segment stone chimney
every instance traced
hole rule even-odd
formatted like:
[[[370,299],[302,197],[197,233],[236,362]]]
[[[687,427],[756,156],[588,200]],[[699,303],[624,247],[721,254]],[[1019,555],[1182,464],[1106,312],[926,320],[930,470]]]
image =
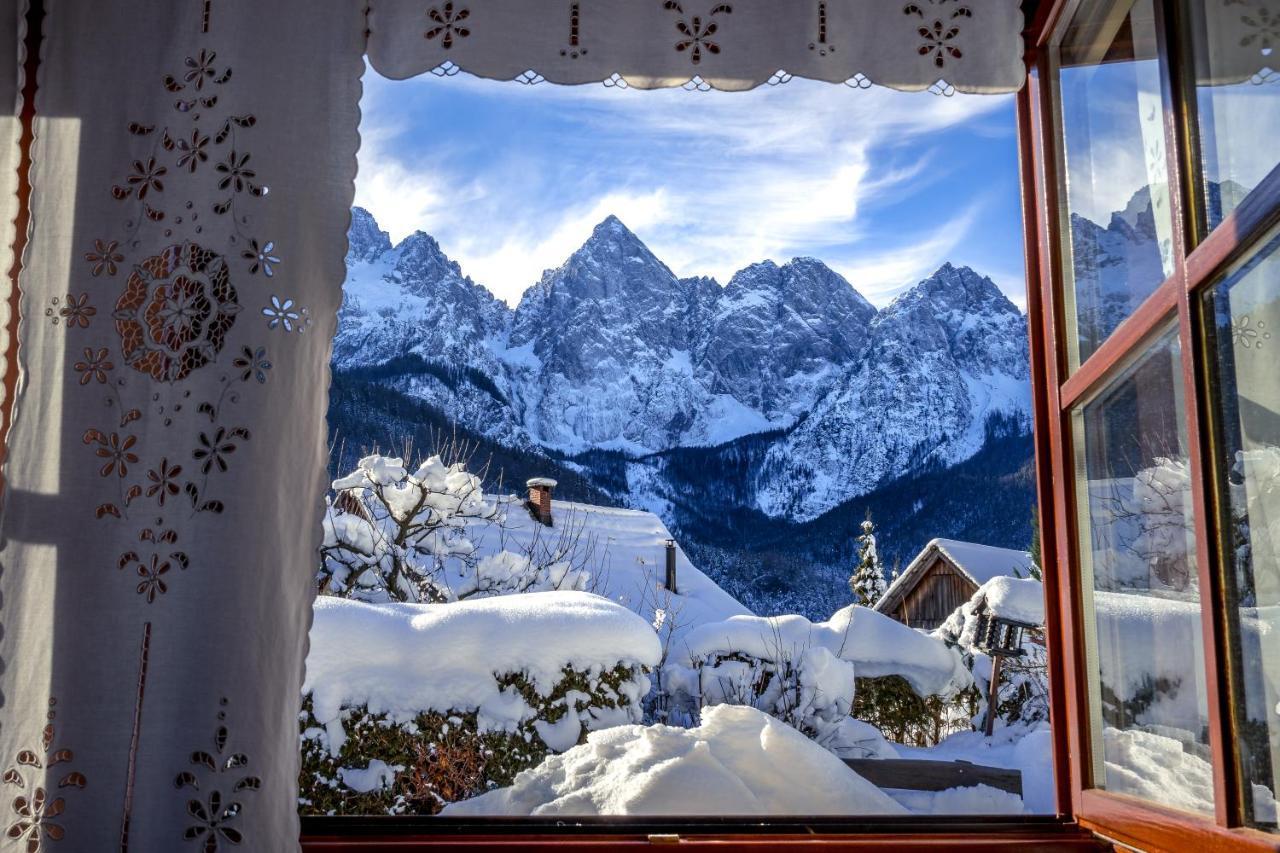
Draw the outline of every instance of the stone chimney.
[[[528,480],[527,479],[528,495],[527,507],[536,520],[547,526],[552,526],[553,522],[552,513],[552,493],[557,484],[556,480],[544,477],[536,477]]]

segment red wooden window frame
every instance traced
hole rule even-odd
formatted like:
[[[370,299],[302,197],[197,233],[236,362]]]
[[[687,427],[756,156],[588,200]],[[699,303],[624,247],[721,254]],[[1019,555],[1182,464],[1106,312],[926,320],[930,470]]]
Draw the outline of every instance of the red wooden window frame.
[[[1055,94],[1049,59],[1050,46],[1080,5],[1080,0],[1053,0],[1042,5],[1027,33],[1028,84],[1018,97],[1022,149],[1028,255],[1028,307],[1031,331],[1038,481],[1044,553],[1055,556],[1054,571],[1046,571],[1056,770],[1060,810],[1102,835],[1145,849],[1280,850],[1280,837],[1243,826],[1242,785],[1233,719],[1227,611],[1217,552],[1217,514],[1212,504],[1212,460],[1210,454],[1205,352],[1199,298],[1228,265],[1242,256],[1280,219],[1280,166],[1275,169],[1212,233],[1205,234],[1196,186],[1195,115],[1187,33],[1182,26],[1180,0],[1156,0],[1160,60],[1166,70],[1164,126],[1174,221],[1175,271],[1073,372],[1069,371],[1064,305],[1061,184]],[[1072,409],[1115,375],[1125,360],[1175,317],[1180,345],[1192,483],[1206,681],[1215,790],[1215,815],[1203,818],[1093,786],[1084,639],[1079,554],[1075,512]]]

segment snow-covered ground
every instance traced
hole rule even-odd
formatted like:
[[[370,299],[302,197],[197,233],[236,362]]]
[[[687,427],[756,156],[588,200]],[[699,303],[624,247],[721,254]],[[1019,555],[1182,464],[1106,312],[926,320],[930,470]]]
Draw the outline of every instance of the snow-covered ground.
[[[666,726],[624,726],[592,733],[585,743],[518,775],[513,785],[447,807],[441,816],[661,815],[790,815],[1021,814],[1029,811],[1052,812],[1052,777],[1047,728],[1020,738],[1009,736],[989,741],[980,735],[956,736],[932,750],[905,750],[904,757],[966,760],[1023,770],[1026,804],[1016,796],[984,785],[933,792],[878,789],[820,746],[775,718],[747,706],[720,705],[704,709],[701,725],[689,729]]]
[[[449,814],[848,814],[1047,813],[1054,809],[1041,639],[1024,637],[1024,656],[1010,662],[1001,692],[1001,717],[993,737],[962,730],[929,749],[889,743],[875,726],[853,718],[857,679],[900,675],[918,696],[949,700],[985,683],[991,664],[976,635],[981,616],[993,614],[1034,624],[1044,619],[1041,584],[1033,579],[994,577],[931,636],[860,605],[842,608],[825,621],[751,615],[676,551],[678,593],[665,590],[666,527],[652,514],[554,501],[552,527],[539,523],[516,497],[486,499],[466,473],[427,461],[416,479],[458,481],[466,489],[430,491],[438,507],[458,509],[425,552],[448,557],[439,580],[448,594],[438,603],[396,603],[321,596],[316,603],[304,691],[310,702],[302,733],[313,761],[331,761],[318,784],[367,796],[392,796],[408,768],[391,753],[365,756],[346,747],[354,725],[391,725],[410,738],[424,713],[450,728],[466,716],[477,735],[498,734],[535,747],[511,785],[450,807]],[[1147,589],[1093,593],[1102,654],[1106,787],[1184,808],[1205,810],[1212,802],[1213,770],[1198,736],[1205,726],[1197,634],[1201,608],[1187,596]],[[1023,797],[980,786],[940,792],[881,791],[848,769],[841,758],[961,760],[1020,771]],[[376,459],[338,487],[385,491],[384,504],[393,507],[418,495],[398,460]],[[1242,613],[1241,632],[1251,646],[1268,647],[1276,632],[1275,607]],[[536,586],[500,583],[507,563],[514,579],[535,564],[548,568]],[[1273,792],[1254,786],[1255,813],[1264,820],[1276,810]],[[1251,676],[1251,699],[1277,678],[1266,666]],[[636,725],[643,719],[684,722],[686,727]],[[1269,712],[1253,701],[1246,711],[1262,720]],[[481,590],[469,573],[495,583]],[[363,517],[346,511],[348,527]]]
[[[1023,792],[1022,803],[1015,806],[1017,798],[1010,794],[985,787],[967,802],[958,794],[940,797],[937,803],[954,809],[951,813],[1033,813],[1050,814],[1054,812],[1053,777],[1051,731],[1046,723],[1031,727],[998,727],[991,739],[978,732],[959,732],[951,735],[935,746],[927,748],[897,746],[900,757],[941,761],[963,760],[975,764],[1019,770],[1022,775]],[[893,792],[910,806],[912,795]]]

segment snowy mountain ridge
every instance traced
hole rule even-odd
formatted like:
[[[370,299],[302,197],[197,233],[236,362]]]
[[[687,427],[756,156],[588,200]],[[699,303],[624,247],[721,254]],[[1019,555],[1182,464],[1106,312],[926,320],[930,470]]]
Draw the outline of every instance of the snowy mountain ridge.
[[[608,216],[560,267],[546,271],[511,310],[449,260],[434,239],[419,231],[394,246],[367,210],[353,209],[347,272],[334,355],[336,369],[378,365],[409,354],[442,368],[399,377],[396,387],[453,415],[465,426],[512,447],[535,447],[570,456],[590,451],[622,452],[628,459],[626,503],[660,511],[671,485],[659,462],[645,459],[674,449],[718,446],[759,434],[776,435],[751,486],[750,502],[769,516],[807,519],[916,467],[962,461],[980,449],[990,418],[1001,417],[1028,430],[1030,404],[1025,319],[987,277],[947,264],[879,312],[846,280],[815,258],[757,262],[737,272],[723,288],[713,278],[679,278],[616,217]],[[484,382],[458,380],[453,373],[484,377]]]

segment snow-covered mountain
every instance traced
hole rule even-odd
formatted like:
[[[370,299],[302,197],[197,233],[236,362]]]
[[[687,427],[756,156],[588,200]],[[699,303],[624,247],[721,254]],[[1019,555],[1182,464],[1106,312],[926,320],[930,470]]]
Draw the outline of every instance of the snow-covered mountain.
[[[882,310],[871,323],[869,345],[858,363],[836,382],[802,423],[771,447],[757,473],[757,504],[767,515],[806,520],[900,475],[930,464],[951,465],[973,456],[986,441],[988,421],[1002,417],[1030,430],[1030,390],[1026,319],[990,280],[965,267],[947,264]]]
[[[990,416],[1007,414],[1021,428],[1030,422],[1025,320],[988,278],[948,264],[879,313],[843,278],[815,258],[797,258],[781,265],[766,260],[738,271],[724,288],[711,278],[679,278],[615,216],[606,217],[577,251],[526,291],[514,311],[464,274],[431,237],[418,231],[394,247],[367,211],[355,209],[334,362],[338,369],[377,365],[409,355],[428,368],[397,372],[394,386],[456,417],[463,426],[509,447],[532,447],[567,455],[600,450],[627,456],[627,483],[607,489],[627,503],[661,509],[658,496],[674,488],[662,454],[767,436],[768,445],[748,488],[747,503],[772,516],[804,520],[911,470],[963,461],[981,448]]]
[[[621,221],[611,215],[596,227],[584,246],[525,293],[515,312],[508,344],[511,351],[531,354],[537,378],[520,383],[525,423],[537,442],[570,453],[603,448],[639,455],[681,446],[718,444],[749,433],[787,427],[811,408],[833,372],[852,362],[864,346],[866,330],[875,309],[842,278],[816,259],[798,258],[781,267],[767,261],[746,268],[723,289],[712,278],[677,278]]]
[[[356,207],[352,212],[347,259],[347,273],[334,348],[333,363],[343,367],[378,364],[413,352],[431,360],[493,367],[484,341],[505,326],[507,308],[486,289],[463,275],[458,264],[447,258],[434,238],[418,230],[394,247],[368,211]]]

